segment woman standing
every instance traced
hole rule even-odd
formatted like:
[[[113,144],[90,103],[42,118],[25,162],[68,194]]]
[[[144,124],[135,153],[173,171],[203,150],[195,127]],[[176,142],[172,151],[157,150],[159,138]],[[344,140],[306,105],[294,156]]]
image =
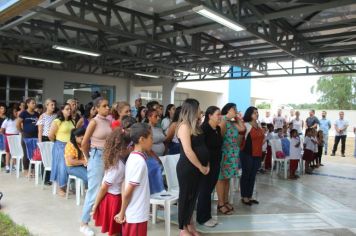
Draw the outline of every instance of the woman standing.
[[[176,132],[177,125],[181,110],[181,106],[180,106],[176,108],[175,113],[173,117],[172,121],[167,131],[166,142],[168,145],[168,154],[171,155],[177,154],[180,153],[180,147],[179,141],[177,137]]]
[[[199,235],[193,224],[192,216],[198,195],[198,191],[202,175],[207,175],[209,172],[209,152],[205,144],[204,135],[199,126],[198,121],[200,113],[199,102],[194,99],[186,99],[182,106],[182,109],[178,123],[177,132],[177,136],[180,142],[180,157],[176,168],[179,185],[178,214],[179,229],[181,230],[180,234],[181,236],[192,235],[197,236]]]
[[[223,139],[221,135],[221,130],[219,126],[221,118],[221,113],[219,108],[215,106],[209,106],[205,113],[205,118],[203,123],[201,127],[205,136],[205,143],[207,147],[210,154],[209,165],[210,163],[210,171],[207,176],[203,176],[199,190],[199,194],[197,206],[197,222],[204,225],[208,227],[214,227],[219,223],[211,217],[211,195],[217,182],[220,170],[221,152]]]
[[[37,138],[38,136],[38,130],[36,124],[38,120],[39,116],[39,114],[38,113],[34,111],[36,107],[36,103],[34,99],[29,97],[26,101],[26,110],[20,113],[19,118],[18,116],[16,124],[18,131],[20,131],[22,135],[23,140],[25,138]],[[24,142],[22,139],[22,145],[24,152],[23,164],[24,164],[25,175],[27,176],[28,172],[29,164],[29,160],[27,156],[26,147]]]
[[[49,133],[49,139],[54,142],[52,153],[52,163],[51,176],[50,180],[58,183],[59,189],[59,193],[63,198],[65,195],[66,186],[68,178],[68,175],[65,162],[64,153],[66,143],[70,141],[71,129],[75,128],[74,123],[71,116],[71,108],[70,104],[66,103],[62,105],[56,119],[52,123]]]
[[[236,108],[236,104],[232,103],[227,103],[223,108],[221,114],[224,116],[220,125],[222,132],[223,138],[222,155],[222,159],[220,165],[220,171],[219,178],[218,182],[216,186],[216,190],[218,195],[218,206],[217,204],[218,211],[224,214],[230,214],[233,210],[233,206],[229,204],[228,200],[229,198],[229,183],[231,178],[238,176],[239,162],[239,133],[245,130],[244,124],[238,116]]]
[[[152,109],[147,112],[147,114],[148,122],[151,127],[152,131],[153,140],[152,151],[158,156],[163,156],[165,152],[165,147],[164,143],[165,139],[165,134],[164,136],[162,128],[160,128],[156,127],[159,121],[159,116],[157,111]]]
[[[145,106],[140,106],[137,111],[136,120],[139,123],[143,123],[146,117],[147,109]]]
[[[169,104],[166,109],[165,115],[161,123],[161,126],[163,130],[164,134],[167,134],[167,131],[172,121],[176,108],[174,104]]]
[[[114,129],[120,126],[121,124],[122,117],[126,116],[130,116],[131,113],[130,104],[126,102],[118,102],[117,106],[117,110],[118,118],[113,121],[111,125],[112,129]]]
[[[242,170],[242,175],[240,180],[241,198],[242,196],[241,202],[247,205],[257,204],[260,203],[256,200],[252,199],[253,191],[255,183],[256,174],[261,165],[262,155],[262,148],[264,141],[264,131],[258,122],[258,112],[257,108],[251,106],[247,109],[243,118],[246,127],[246,131],[244,135],[244,143],[242,146],[240,153],[240,158]]]
[[[86,105],[84,110],[84,114],[79,120],[76,126],[76,128],[81,128],[86,129],[88,126],[91,119],[95,117],[96,113],[96,111],[95,107],[94,107],[92,102],[91,102]]]
[[[40,116],[38,121],[36,125],[38,126],[38,142],[43,142],[50,141],[48,135],[49,137],[49,133],[51,125],[54,120],[57,116],[58,115],[54,113],[56,106],[56,104],[54,100],[52,99],[47,99],[45,102],[46,109],[45,113],[44,113]]]
[[[101,97],[94,99],[93,104],[97,111],[97,115],[91,120],[86,130],[82,143],[82,149],[83,153],[86,157],[90,157],[88,163],[87,169],[88,185],[88,189],[86,195],[82,213],[80,232],[86,235],[94,235],[94,232],[89,228],[88,224],[90,220],[90,214],[97,194],[101,185],[102,180],[104,173],[104,163],[102,157],[103,150],[105,145],[106,138],[109,136],[112,131],[110,122],[107,118],[110,108],[107,100]]]

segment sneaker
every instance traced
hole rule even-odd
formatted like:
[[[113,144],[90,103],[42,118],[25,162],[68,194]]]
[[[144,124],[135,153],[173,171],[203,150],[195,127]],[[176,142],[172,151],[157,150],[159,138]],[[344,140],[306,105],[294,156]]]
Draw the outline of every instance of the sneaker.
[[[87,225],[84,225],[80,227],[80,232],[84,234],[86,236],[94,236],[95,234],[93,230]]]
[[[10,173],[10,169],[9,166],[5,166],[7,167],[4,169],[6,169],[6,173]]]
[[[209,227],[215,227],[217,222],[211,218],[212,219],[210,219],[203,224],[204,226]]]

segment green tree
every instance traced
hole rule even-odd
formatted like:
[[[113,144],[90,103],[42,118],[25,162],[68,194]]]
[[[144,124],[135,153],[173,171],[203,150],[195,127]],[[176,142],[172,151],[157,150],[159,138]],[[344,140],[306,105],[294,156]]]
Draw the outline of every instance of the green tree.
[[[264,102],[261,103],[256,106],[256,108],[261,109],[270,109],[271,108],[271,104]]]
[[[330,75],[324,76],[318,79],[317,83],[316,88],[312,87],[311,90],[313,93],[316,92],[320,93],[321,95],[318,101],[322,105],[321,107],[325,109],[356,109],[356,97],[355,93],[356,89],[356,75],[342,74],[338,74],[336,75]],[[348,63],[354,63],[350,58],[345,58],[341,59],[337,58],[335,59],[330,59],[327,63],[337,64]],[[335,69],[342,70],[347,68],[342,65]]]

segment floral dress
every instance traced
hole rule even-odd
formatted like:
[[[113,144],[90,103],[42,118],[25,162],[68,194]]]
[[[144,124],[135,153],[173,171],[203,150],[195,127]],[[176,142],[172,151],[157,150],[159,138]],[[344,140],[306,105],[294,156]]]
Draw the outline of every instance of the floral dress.
[[[236,126],[231,122],[230,121],[226,121],[226,131],[223,139],[222,154],[222,159],[220,165],[220,169],[219,180],[228,179],[238,175],[239,163],[239,157],[238,130]],[[224,117],[224,120],[226,120],[226,117]]]

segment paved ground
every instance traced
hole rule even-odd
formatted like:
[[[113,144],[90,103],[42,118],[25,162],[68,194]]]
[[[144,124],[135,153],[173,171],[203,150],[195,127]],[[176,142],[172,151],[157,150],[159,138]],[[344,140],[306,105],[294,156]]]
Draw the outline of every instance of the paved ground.
[[[257,185],[257,195],[260,205],[249,207],[240,203],[236,192],[235,205],[235,213],[231,216],[218,216],[220,224],[214,229],[199,227],[203,235],[231,236],[236,235],[256,236],[309,235],[338,235],[343,236],[356,235],[356,159],[351,157],[344,158],[338,157],[326,157],[323,161],[325,166],[315,171],[315,175],[304,176],[297,181],[282,180],[276,176],[272,178],[268,174],[258,176]],[[5,194],[2,201],[3,211],[9,215],[16,223],[25,225],[34,235],[47,236],[63,235],[68,236],[80,235],[78,229],[81,207],[76,206],[73,194],[68,200],[52,195],[51,190],[48,186],[43,190],[25,178],[16,179],[15,175],[4,174],[3,170],[0,174],[0,190]],[[149,225],[149,236],[164,236],[164,222],[160,221],[155,225]],[[179,235],[176,223],[176,209],[172,209],[172,235]],[[214,206],[214,215],[216,215],[215,204]]]

